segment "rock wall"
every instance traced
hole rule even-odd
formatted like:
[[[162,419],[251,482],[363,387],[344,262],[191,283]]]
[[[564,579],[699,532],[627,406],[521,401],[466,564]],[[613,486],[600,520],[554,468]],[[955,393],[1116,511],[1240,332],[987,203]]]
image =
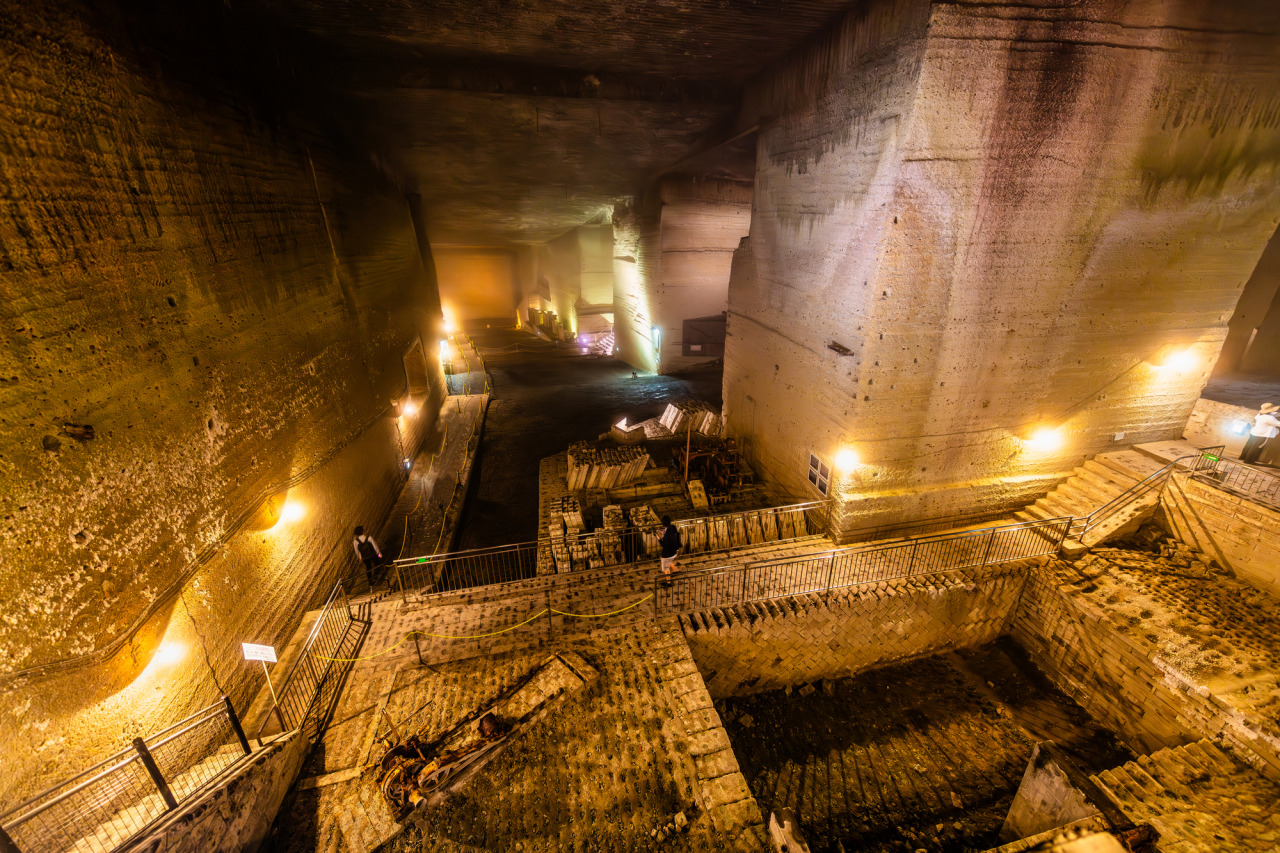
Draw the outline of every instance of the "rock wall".
[[[1057,687],[1071,696],[1097,721],[1118,734],[1139,754],[1208,737],[1231,745],[1242,759],[1273,779],[1280,778],[1280,735],[1275,712],[1275,618],[1242,597],[1239,584],[1181,571],[1156,557],[1114,549],[1099,549],[1075,565],[1055,561],[1030,574],[1012,624],[1012,635]]]
[[[747,232],[750,219],[751,186],[737,181],[673,177],[663,178],[640,207],[620,219],[629,235],[618,240],[619,246],[628,245],[633,268],[616,274],[618,314],[617,331],[622,357],[634,366],[663,374],[705,362],[714,356],[683,355],[684,320],[721,315],[726,310],[728,285],[733,253]]]
[[[1280,350],[1274,340],[1275,328],[1280,321],[1280,311],[1274,311],[1275,298],[1280,288],[1280,231],[1272,237],[1248,280],[1228,326],[1228,331],[1214,373],[1227,374],[1241,370],[1257,372],[1272,376],[1280,374]]]
[[[515,252],[505,249],[471,248],[446,248],[437,248],[433,253],[439,282],[441,297],[446,313],[457,322],[473,319],[488,318],[511,319],[516,311],[519,294],[516,277]]]
[[[350,529],[357,523],[376,531],[403,479],[403,460],[414,452],[442,402],[442,375],[420,365],[411,395],[405,360],[419,339],[432,341],[438,331],[434,269],[424,264],[406,200],[336,128],[300,105],[286,110],[290,83],[228,7],[212,4],[183,11],[179,29],[167,7],[60,0],[37,8],[10,5],[0,19],[0,46],[8,66],[0,97],[6,119],[0,140],[0,306],[7,332],[0,354],[0,503],[0,670],[6,702],[0,714],[0,798],[6,801],[228,693],[242,711],[262,677],[240,658],[241,640],[283,644],[305,607],[316,605],[351,564]],[[396,418],[389,403],[412,395],[422,415]]]
[[[713,698],[736,696],[849,676],[873,668],[953,649],[981,645],[1006,633],[1026,577],[1027,565],[1011,563],[974,572],[887,581],[838,591],[828,596],[814,594],[750,603],[679,617],[694,657]]]
[[[613,267],[613,227],[609,225],[584,225],[571,230],[555,239],[523,250],[520,271],[523,300],[527,307],[554,312],[566,334],[577,334],[579,314],[611,314],[614,300]]]
[[[1182,474],[1172,478],[1162,495],[1156,518],[1160,524],[1182,542],[1196,549],[1256,588],[1280,601],[1280,512],[1255,501],[1228,493]]]
[[[979,504],[1012,507],[1030,502],[1086,457],[1114,444],[1178,437],[1222,341],[1233,306],[1280,218],[1274,179],[1280,156],[1280,61],[1274,49],[1274,12],[1266,2],[1237,3],[1224,11],[1181,4],[940,4],[880,1],[861,5],[826,36],[750,90],[743,111],[761,123],[750,237],[736,255],[731,281],[725,384],[727,425],[769,477],[799,496],[814,495],[805,480],[810,452],[829,462],[843,443],[855,446],[864,462],[854,477],[836,484],[842,526],[963,511]],[[1035,451],[1023,442],[1038,426],[1060,428],[1065,440],[1060,451]],[[1170,352],[1191,348],[1197,365],[1182,372],[1158,369]]]

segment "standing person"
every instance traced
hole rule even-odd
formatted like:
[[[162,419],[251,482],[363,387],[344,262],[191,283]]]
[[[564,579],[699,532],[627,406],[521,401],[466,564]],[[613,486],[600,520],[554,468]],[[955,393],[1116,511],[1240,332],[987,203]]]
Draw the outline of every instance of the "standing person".
[[[1254,464],[1270,440],[1280,433],[1280,420],[1273,415],[1280,407],[1269,403],[1264,403],[1260,408],[1259,414],[1254,417],[1255,423],[1241,453],[1240,460],[1247,464]]]
[[[353,548],[359,558],[363,561],[370,589],[372,591],[374,584],[374,568],[382,561],[383,556],[376,542],[369,536],[365,535],[363,526],[357,526],[354,530]]]
[[[669,515],[661,517],[664,528],[660,538],[661,552],[661,566],[665,582],[669,584],[669,579],[676,566],[676,556],[682,544],[678,530]]]

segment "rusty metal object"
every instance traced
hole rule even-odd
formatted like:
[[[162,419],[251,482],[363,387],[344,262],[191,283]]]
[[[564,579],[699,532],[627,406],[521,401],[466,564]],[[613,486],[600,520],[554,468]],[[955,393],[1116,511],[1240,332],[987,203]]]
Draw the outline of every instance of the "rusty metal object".
[[[374,781],[398,822],[403,822],[414,809],[436,804],[488,762],[525,727],[546,714],[559,696],[579,690],[593,682],[599,673],[577,654],[558,652],[531,670],[487,707],[473,712],[441,736],[426,742],[419,732],[402,739],[393,723],[390,732],[378,740],[386,747]]]

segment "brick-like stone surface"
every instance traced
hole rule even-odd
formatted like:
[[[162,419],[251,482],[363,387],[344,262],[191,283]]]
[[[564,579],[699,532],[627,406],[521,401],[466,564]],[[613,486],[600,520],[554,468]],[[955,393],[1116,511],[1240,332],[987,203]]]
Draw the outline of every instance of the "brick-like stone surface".
[[[1202,552],[1206,558],[1232,570],[1242,579],[1280,601],[1280,511],[1253,500],[1243,494],[1233,494],[1184,474],[1176,474],[1163,492],[1157,519],[1182,542]],[[1263,484],[1271,479],[1265,474],[1261,474]]]
[[[1105,791],[1134,823],[1150,823],[1159,834],[1158,850],[1185,853],[1203,853],[1269,851],[1280,849],[1280,786],[1239,761],[1206,739],[1183,746],[1164,749],[1093,777],[1093,781]]]
[[[556,699],[554,708],[520,735],[446,802],[409,820],[403,833],[388,820],[373,787],[369,767],[381,751],[364,749],[374,731],[386,733],[382,708],[402,731],[421,731],[430,739],[476,708],[487,704],[545,657],[547,650],[525,649],[421,666],[411,644],[368,663],[351,680],[332,727],[306,769],[317,781],[294,794],[276,827],[272,849],[366,851],[383,842],[387,851],[454,850],[643,850],[656,848],[697,851],[732,849],[762,851],[755,834],[764,826],[684,641],[673,620],[574,636],[562,641],[596,667],[601,677],[587,690]],[[388,647],[394,631],[379,630],[365,646],[373,651]],[[665,829],[682,810],[690,822],[686,832]],[[404,614],[383,610],[379,620],[403,626]],[[346,765],[359,775],[331,772]]]
[[[712,695],[722,697],[774,689],[848,675],[882,665],[945,650],[986,643],[1008,630],[1030,563],[1018,562],[972,571],[895,580],[821,594],[812,594],[682,615],[679,619]]]
[[[764,813],[783,807],[793,809],[813,850],[879,851],[984,849],[993,844],[1033,745],[1007,710],[986,697],[942,655],[831,681],[815,692],[763,693],[720,701],[726,726],[751,790]]]
[[[1137,752],[1150,752],[1203,737],[1220,738],[1236,747],[1239,756],[1271,778],[1280,778],[1280,735],[1276,707],[1280,669],[1280,621],[1262,605],[1268,599],[1239,582],[1190,565],[1182,566],[1150,553],[1118,549],[1099,549],[1075,565],[1056,561],[1030,575],[1012,626],[1012,634],[1054,681],[1099,720],[1125,738]]]

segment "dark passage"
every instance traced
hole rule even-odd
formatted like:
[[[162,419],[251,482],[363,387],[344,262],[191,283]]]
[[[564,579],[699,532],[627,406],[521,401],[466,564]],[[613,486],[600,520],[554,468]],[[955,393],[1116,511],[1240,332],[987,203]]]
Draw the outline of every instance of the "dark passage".
[[[934,657],[815,685],[717,702],[741,767],[764,814],[785,806],[795,811],[813,851],[979,851],[1000,845],[998,834],[1035,742],[1047,728],[1089,772],[1119,765],[1133,756],[1108,732],[1097,727],[1076,704],[1047,685],[1017,646],[1003,640],[959,654]]]
[[[722,368],[718,365],[681,376],[632,375],[632,367],[613,357],[585,357],[572,345],[551,343],[510,327],[499,328],[473,327],[467,330],[485,357],[493,388],[483,438],[477,457],[474,481],[457,546],[459,550],[537,539],[539,460],[566,449],[572,441],[593,440],[624,415],[633,423],[660,414],[668,402],[693,396],[720,406]]]

